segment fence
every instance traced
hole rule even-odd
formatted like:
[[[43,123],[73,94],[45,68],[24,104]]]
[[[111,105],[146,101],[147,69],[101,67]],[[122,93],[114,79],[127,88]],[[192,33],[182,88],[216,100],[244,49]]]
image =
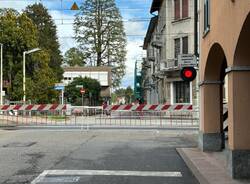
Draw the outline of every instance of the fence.
[[[122,108],[117,106],[96,107],[80,106],[74,107],[58,105],[25,105],[20,106],[0,106],[0,125],[4,125],[33,126],[40,125],[44,126],[48,125],[65,126],[65,125],[76,126],[83,128],[100,127],[141,127],[170,128],[175,127],[198,128],[199,114],[197,110],[183,105],[181,106],[168,106],[168,108],[164,105],[151,107],[147,109],[150,106],[140,106],[142,105],[133,106],[129,105],[131,108],[127,110],[119,110]]]

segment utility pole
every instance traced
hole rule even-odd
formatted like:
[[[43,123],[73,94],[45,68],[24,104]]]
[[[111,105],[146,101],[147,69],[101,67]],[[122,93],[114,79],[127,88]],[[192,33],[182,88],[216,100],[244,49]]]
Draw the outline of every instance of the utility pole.
[[[23,54],[23,102],[25,105],[26,101],[26,54],[30,54],[41,50],[40,48],[36,48],[28,51],[24,51]]]

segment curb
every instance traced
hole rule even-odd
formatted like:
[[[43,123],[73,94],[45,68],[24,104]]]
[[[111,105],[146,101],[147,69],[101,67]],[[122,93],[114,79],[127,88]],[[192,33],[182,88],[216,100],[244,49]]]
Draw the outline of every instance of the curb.
[[[177,151],[184,161],[189,168],[192,172],[199,182],[201,184],[210,184],[207,180],[201,173],[199,170],[193,163],[186,155],[182,148],[176,148]]]

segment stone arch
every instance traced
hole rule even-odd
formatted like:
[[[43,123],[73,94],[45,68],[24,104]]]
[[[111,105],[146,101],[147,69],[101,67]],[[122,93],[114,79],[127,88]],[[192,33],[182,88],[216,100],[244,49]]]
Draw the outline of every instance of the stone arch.
[[[244,22],[237,41],[235,49],[235,53],[233,53],[233,65],[227,68],[229,83],[229,145],[230,152],[229,161],[229,167],[231,171],[231,175],[235,178],[250,178],[250,163],[245,160],[250,160],[250,141],[249,137],[250,133],[250,115],[249,111],[250,95],[250,47],[250,13],[248,13]]]
[[[206,66],[205,65],[204,80],[207,81],[223,81],[225,74],[225,70],[227,67],[227,61],[225,53],[222,47],[219,43],[215,43],[210,49],[207,59]]]
[[[203,75],[204,75],[204,81],[202,81],[200,85],[201,97],[201,101],[200,105],[201,109],[200,118],[200,122],[201,126],[200,131],[200,146],[203,151],[221,151],[225,145],[223,127],[223,90],[224,78],[226,74],[225,70],[227,67],[227,61],[225,53],[222,47],[218,42],[212,45],[209,51]]]
[[[245,20],[240,33],[237,44],[234,55],[233,65],[236,66],[250,66],[250,35],[250,11],[249,13]]]

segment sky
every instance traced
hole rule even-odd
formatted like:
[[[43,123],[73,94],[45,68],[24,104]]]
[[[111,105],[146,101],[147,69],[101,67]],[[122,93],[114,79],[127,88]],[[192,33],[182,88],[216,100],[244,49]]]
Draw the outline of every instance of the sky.
[[[152,16],[149,12],[152,0],[116,0],[117,7],[119,8],[124,21],[124,25],[127,38],[127,46],[126,69],[126,74],[123,79],[121,87],[133,86],[134,76],[134,66],[136,60],[141,60],[144,54],[142,48],[144,37],[145,37],[149,21]],[[0,8],[13,8],[19,11],[22,11],[28,5],[40,2],[47,8],[55,23],[57,27],[57,34],[59,39],[61,51],[63,55],[69,48],[77,46],[77,44],[73,38],[74,34],[73,27],[74,16],[79,11],[75,11],[69,10],[75,1],[79,7],[83,2],[83,0],[0,0]]]

